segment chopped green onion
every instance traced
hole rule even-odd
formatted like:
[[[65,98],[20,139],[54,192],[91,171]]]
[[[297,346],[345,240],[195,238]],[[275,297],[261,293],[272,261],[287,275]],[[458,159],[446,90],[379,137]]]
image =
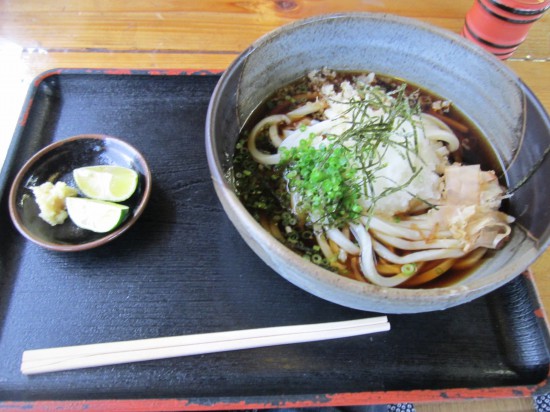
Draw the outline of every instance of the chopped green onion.
[[[319,147],[316,134],[310,133],[308,138],[301,139],[296,147],[283,149],[280,163],[289,191],[300,199],[297,209],[298,214],[317,218],[316,223],[334,227],[342,227],[351,222],[357,221],[361,216],[369,213],[359,201],[366,198],[373,207],[379,199],[406,188],[420,173],[421,167],[414,167],[410,155],[417,152],[416,137],[416,129],[412,133],[414,138],[411,143],[404,144],[394,138],[394,130],[407,119],[411,119],[421,109],[410,100],[405,91],[407,85],[401,85],[390,93],[374,88],[368,98],[351,101],[347,110],[352,116],[351,127],[340,135],[327,135]],[[380,193],[374,193],[374,183],[380,170],[386,168],[387,164],[379,154],[379,148],[396,147],[411,167],[412,176],[405,184],[388,187]],[[384,107],[385,116],[381,117],[367,115],[368,108]]]
[[[303,239],[307,239],[308,240],[313,238],[313,233],[310,231],[308,230],[306,230],[302,232],[302,235]]]
[[[410,264],[405,264],[401,266],[401,272],[406,276],[410,276],[414,275],[417,271],[417,267],[416,263],[408,263]]]
[[[297,232],[293,231],[287,237],[287,238],[291,243],[295,243],[299,240],[299,236]]]
[[[321,255],[317,254],[314,254],[311,259],[312,262],[316,264],[318,264],[322,263],[323,259]]]

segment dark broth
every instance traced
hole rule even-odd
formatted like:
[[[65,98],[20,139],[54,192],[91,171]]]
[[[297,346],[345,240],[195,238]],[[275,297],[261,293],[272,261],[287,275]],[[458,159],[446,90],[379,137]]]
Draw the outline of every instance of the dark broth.
[[[290,213],[285,205],[288,201],[287,194],[281,183],[283,169],[278,166],[267,167],[256,163],[250,156],[246,147],[246,141],[250,131],[260,119],[273,114],[286,113],[308,101],[315,101],[315,92],[311,87],[308,78],[305,76],[295,82],[280,89],[264,101],[250,117],[241,134],[237,143],[233,165],[232,176],[238,196],[249,211],[266,229],[272,231],[273,226],[277,227],[283,236],[279,240],[300,255],[332,271],[337,271],[324,260],[313,236],[312,229],[300,223],[297,218]],[[448,110],[435,112],[431,108],[433,102],[446,100],[438,95],[409,83],[407,87],[407,94],[415,93],[423,112],[434,115],[444,121],[453,131],[460,141],[460,149],[450,155],[452,162],[459,162],[467,164],[480,164],[482,170],[494,170],[499,178],[502,185],[506,184],[501,165],[493,149],[476,126],[462,113],[451,104]],[[418,287],[431,288],[449,286],[458,282],[473,272],[483,262],[483,258],[477,265],[465,270],[450,270],[438,278]],[[402,80],[386,76],[376,75],[376,84],[390,91],[403,84]],[[266,132],[257,139],[257,148],[266,151],[273,151]],[[334,84],[339,84],[344,80],[365,73],[349,72],[338,72]],[[348,258],[348,272],[344,271],[341,275],[351,277]],[[285,234],[284,227],[291,227],[291,233]],[[494,252],[488,251],[484,260]]]

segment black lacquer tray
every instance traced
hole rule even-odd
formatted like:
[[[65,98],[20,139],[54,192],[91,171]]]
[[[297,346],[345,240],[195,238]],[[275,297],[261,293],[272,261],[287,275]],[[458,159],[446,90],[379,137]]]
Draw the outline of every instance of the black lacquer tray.
[[[213,191],[204,150],[204,125],[208,101],[219,77],[210,73],[57,70],[39,77],[31,89],[0,178],[0,232],[3,246],[0,251],[0,408],[106,409],[113,406],[125,409],[232,409],[372,404],[463,398],[529,396],[547,393],[549,368],[548,333],[531,276],[526,273],[490,295],[446,311],[412,315],[389,316],[392,327],[390,332],[338,340],[282,346],[28,376],[19,372],[22,352],[28,349],[262,327],[354,319],[372,315],[334,305],[301,291],[270,270],[245,244],[226,217]],[[149,206],[134,227],[107,246],[79,253],[59,253],[45,250],[24,239],[11,225],[7,205],[9,186],[19,168],[32,154],[53,141],[84,133],[99,133],[120,137],[136,147],[146,158],[152,170],[153,187]]]

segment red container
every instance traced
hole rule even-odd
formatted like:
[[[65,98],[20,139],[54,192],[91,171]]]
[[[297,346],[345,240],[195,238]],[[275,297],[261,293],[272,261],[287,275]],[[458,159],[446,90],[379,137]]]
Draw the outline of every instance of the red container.
[[[502,59],[510,57],[517,48],[525,39],[531,26],[539,19],[550,6],[550,0],[476,0],[472,7],[467,13],[462,35]]]

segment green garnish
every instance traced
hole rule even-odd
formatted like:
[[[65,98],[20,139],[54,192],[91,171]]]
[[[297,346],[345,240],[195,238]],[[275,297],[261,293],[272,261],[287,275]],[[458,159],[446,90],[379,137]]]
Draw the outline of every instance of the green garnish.
[[[336,227],[341,227],[350,222],[358,221],[363,212],[363,207],[360,203],[361,198],[368,199],[370,206],[370,213],[374,210],[373,206],[379,199],[406,188],[420,172],[421,168],[415,167],[411,155],[417,153],[417,135],[414,126],[411,138],[401,139],[393,139],[395,131],[421,111],[419,107],[411,103],[405,92],[406,85],[402,85],[392,92],[387,94],[375,87],[366,99],[351,102],[348,111],[352,116],[350,128],[340,135],[326,136],[325,145],[314,146],[315,134],[301,141],[298,147],[282,150],[281,166],[285,167],[284,175],[287,180],[290,191],[298,195],[300,202],[297,206],[297,210],[309,216],[314,222]],[[374,187],[377,172],[386,167],[384,156],[390,147],[394,147],[411,168],[411,178],[402,185],[390,185],[380,193],[376,194]],[[371,116],[366,110],[370,108],[384,108],[384,114],[380,116]]]
[[[323,263],[323,259],[324,260],[322,256],[318,254],[314,254],[311,259],[312,259],[312,262],[316,264],[320,264]]]
[[[417,271],[418,268],[417,267],[416,263],[408,263],[410,264],[405,264],[401,266],[401,271],[404,275],[409,276],[410,276],[414,275]]]
[[[328,146],[317,149],[311,146],[311,139],[303,139],[298,147],[283,152],[283,161],[288,163],[285,173],[291,191],[300,194],[301,202],[298,208],[320,217],[328,217],[335,224],[356,220],[360,217],[362,209],[358,203],[361,193],[359,189],[352,184],[358,172],[356,168],[350,166],[351,162],[350,152],[343,147],[336,147]]]

